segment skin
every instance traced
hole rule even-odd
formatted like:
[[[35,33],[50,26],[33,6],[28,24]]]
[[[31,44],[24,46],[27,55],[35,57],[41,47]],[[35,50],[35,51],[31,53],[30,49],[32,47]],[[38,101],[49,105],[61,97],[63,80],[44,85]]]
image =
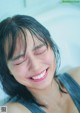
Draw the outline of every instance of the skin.
[[[15,52],[12,59],[7,62],[8,67],[10,71],[16,80],[20,83],[27,87],[28,89],[33,95],[36,99],[39,104],[46,106],[44,107],[41,106],[42,109],[48,113],[78,113],[78,112],[73,103],[69,95],[67,93],[66,95],[60,92],[59,89],[58,85],[53,78],[54,76],[55,71],[56,67],[56,63],[54,54],[52,50],[48,44],[48,48],[34,36],[35,46],[31,35],[28,30],[27,32],[26,30],[27,34],[27,45],[26,52],[25,56],[22,56],[18,59],[16,59],[17,56],[22,55],[23,51],[23,45],[21,42],[21,40],[17,40],[17,44]],[[8,103],[7,105],[9,109],[8,108],[8,113],[18,112],[19,113],[23,112],[24,113],[31,113],[29,110],[22,105],[18,103]],[[40,79],[34,80],[31,78],[40,75],[42,72],[44,76],[43,78],[45,79]],[[77,77],[77,72],[75,68],[74,72],[73,70],[67,72],[69,73],[73,76],[76,75]],[[80,69],[79,67],[79,71],[78,73],[80,73]],[[76,76],[75,79],[77,78]],[[15,59],[17,60],[14,60]]]
[[[16,59],[16,57],[23,54],[23,47],[20,47],[23,45],[21,45],[19,40],[17,41],[18,45],[14,54],[13,58],[9,61],[8,62],[8,67],[11,73],[15,78],[18,82],[24,85],[32,92],[33,88],[35,90],[39,89],[43,89],[47,87],[50,83],[51,84],[53,77],[53,75],[55,71],[56,66],[55,62],[55,58],[53,52],[50,47],[51,46],[47,47],[49,48],[47,49],[46,45],[45,45],[36,38],[34,38],[35,42],[35,46],[34,48],[34,43],[31,35],[27,30],[27,36],[28,34],[27,41],[27,47],[25,56],[21,56],[20,58]],[[31,79],[31,78],[39,75],[44,72],[47,75],[51,75],[46,77],[45,78],[45,79],[41,81],[38,81],[38,82]]]

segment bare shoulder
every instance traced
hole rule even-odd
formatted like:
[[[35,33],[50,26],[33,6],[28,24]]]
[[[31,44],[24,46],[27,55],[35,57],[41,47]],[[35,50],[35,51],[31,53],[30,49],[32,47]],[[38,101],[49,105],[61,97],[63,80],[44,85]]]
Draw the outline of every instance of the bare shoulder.
[[[75,67],[77,68],[72,68],[68,70],[67,69],[67,73],[68,73],[76,80],[74,81],[78,81],[77,82],[80,86],[80,67]]]
[[[6,103],[7,109],[7,113],[31,113],[26,107],[19,103],[8,103],[7,105]]]

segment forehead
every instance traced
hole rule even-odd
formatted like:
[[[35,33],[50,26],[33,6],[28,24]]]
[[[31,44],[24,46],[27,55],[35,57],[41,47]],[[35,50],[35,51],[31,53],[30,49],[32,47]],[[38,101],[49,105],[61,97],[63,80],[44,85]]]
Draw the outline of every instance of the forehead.
[[[25,51],[31,50],[36,46],[41,44],[45,44],[46,43],[43,37],[44,36],[40,37],[41,36],[37,34],[39,33],[35,33],[30,31],[26,29],[23,29],[21,30],[17,33],[17,31],[15,35],[13,35],[10,33],[6,39],[5,41],[4,48],[6,48],[5,51],[7,59],[8,60],[12,59],[12,57],[17,56],[19,53],[20,55],[22,51],[25,55]]]
[[[18,49],[19,47],[24,47],[25,43],[26,43],[27,46],[27,50],[28,48],[36,46],[37,45],[44,43],[44,39],[38,35],[36,35],[33,33],[27,30],[24,31],[25,35],[24,37],[21,33],[20,36],[18,36],[18,38],[17,38],[17,43],[16,43],[16,46]],[[25,38],[24,38],[25,37]]]
[[[29,31],[27,30],[24,31],[25,35],[25,37],[21,32],[18,36],[16,42],[16,47],[14,53],[15,54],[21,53],[21,52],[25,51],[25,46],[27,51],[31,50],[36,46],[42,44],[43,44],[44,41],[42,37],[38,36],[37,36]]]

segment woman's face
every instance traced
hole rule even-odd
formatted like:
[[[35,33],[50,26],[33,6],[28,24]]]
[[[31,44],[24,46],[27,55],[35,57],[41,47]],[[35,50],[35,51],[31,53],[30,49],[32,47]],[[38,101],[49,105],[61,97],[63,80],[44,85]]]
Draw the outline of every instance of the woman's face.
[[[25,86],[29,89],[43,89],[49,86],[50,85],[51,85],[55,71],[56,66],[54,54],[51,48],[48,45],[48,49],[45,44],[44,44],[38,39],[34,36],[34,42],[31,35],[28,30],[27,32],[27,37],[26,42],[27,40],[27,46],[25,55],[23,55],[24,51],[23,50],[24,47],[21,41],[21,39],[17,40],[17,44],[16,49],[13,56],[11,60],[8,61],[8,67],[11,73],[17,81]],[[35,46],[34,44],[35,41]]]

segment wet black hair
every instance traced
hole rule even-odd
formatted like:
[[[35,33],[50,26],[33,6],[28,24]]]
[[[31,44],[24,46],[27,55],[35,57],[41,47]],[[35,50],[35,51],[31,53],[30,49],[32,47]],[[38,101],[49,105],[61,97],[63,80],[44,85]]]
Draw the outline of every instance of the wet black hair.
[[[53,51],[55,55],[56,63],[57,66],[56,65],[56,69],[57,71],[57,67],[58,68],[60,63],[59,64],[60,56],[59,51],[57,46],[53,40],[52,39],[48,30],[35,19],[32,17],[24,15],[16,15],[12,17],[9,17],[3,20],[0,24],[0,78],[3,88],[3,89],[11,98],[15,96],[21,97],[27,100],[28,101],[36,102],[33,96],[28,90],[26,87],[21,84],[17,82],[13,76],[11,76],[11,74],[7,66],[7,61],[11,59],[14,53],[16,47],[16,43],[18,35],[20,34],[24,36],[24,43],[26,39],[26,37],[27,37],[25,33],[25,29],[27,29],[31,34],[33,38],[33,35],[37,36],[35,37],[37,38],[48,46],[48,44],[49,44]],[[6,56],[6,41],[8,41],[8,53]],[[25,49],[27,45],[26,46],[26,42],[25,45]],[[55,75],[56,73],[56,72],[55,70]]]

